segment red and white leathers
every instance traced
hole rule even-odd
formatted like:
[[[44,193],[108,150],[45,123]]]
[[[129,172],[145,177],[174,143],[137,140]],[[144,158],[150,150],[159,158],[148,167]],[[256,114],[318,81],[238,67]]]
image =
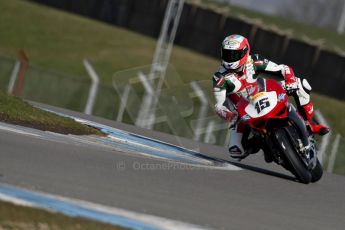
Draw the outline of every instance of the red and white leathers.
[[[328,132],[328,128],[321,125],[314,125],[311,121],[313,114],[313,106],[310,97],[311,86],[306,79],[301,79],[296,77],[291,67],[284,65],[278,65],[266,59],[262,58],[258,55],[249,55],[245,63],[242,68],[236,70],[228,69],[221,65],[214,75],[213,78],[213,90],[216,101],[215,108],[216,113],[223,119],[229,121],[231,126],[230,129],[231,134],[229,146],[229,152],[232,157],[239,158],[246,156],[241,142],[245,127],[244,123],[238,122],[237,116],[236,107],[240,97],[247,97],[249,93],[252,94],[254,90],[258,90],[255,86],[257,83],[258,74],[262,73],[266,73],[271,76],[276,77],[279,79],[289,95],[293,95],[296,101],[300,115],[310,124],[312,132],[320,134],[324,134]]]

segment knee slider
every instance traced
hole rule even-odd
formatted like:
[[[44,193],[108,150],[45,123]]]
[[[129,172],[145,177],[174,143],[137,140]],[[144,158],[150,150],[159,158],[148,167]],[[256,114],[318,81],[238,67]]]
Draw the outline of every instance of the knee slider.
[[[300,105],[302,106],[307,105],[310,101],[310,93],[312,89],[309,83],[306,79],[300,79],[299,77],[298,82],[298,86],[297,95],[296,95],[298,99],[295,100],[298,100]]]
[[[309,83],[306,79],[302,79],[301,84],[304,91],[308,94],[310,94],[310,93],[312,89],[312,88]]]

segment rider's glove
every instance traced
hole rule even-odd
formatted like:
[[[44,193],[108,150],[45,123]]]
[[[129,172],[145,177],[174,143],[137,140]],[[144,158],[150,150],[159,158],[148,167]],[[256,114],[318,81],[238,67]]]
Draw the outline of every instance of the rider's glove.
[[[216,110],[217,115],[224,120],[228,121],[231,125],[232,125],[237,122],[238,118],[238,113],[236,112],[232,112],[228,110],[229,109],[224,106],[216,106],[215,110]]]
[[[294,93],[298,88],[298,80],[295,76],[292,68],[287,66],[285,66],[284,69],[285,85],[285,89],[288,95],[290,95]]]

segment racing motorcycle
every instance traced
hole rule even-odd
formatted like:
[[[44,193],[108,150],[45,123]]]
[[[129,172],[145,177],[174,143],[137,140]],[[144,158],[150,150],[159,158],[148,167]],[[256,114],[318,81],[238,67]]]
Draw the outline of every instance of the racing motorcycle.
[[[256,90],[252,90],[248,97],[242,97],[237,105],[237,109],[239,118],[247,127],[242,142],[247,154],[255,153],[262,149],[267,163],[274,162],[288,170],[301,182],[306,184],[318,181],[322,177],[323,171],[322,167],[317,157],[317,149],[313,134],[296,110],[293,104],[289,103],[287,94],[283,87],[276,80],[259,78]]]

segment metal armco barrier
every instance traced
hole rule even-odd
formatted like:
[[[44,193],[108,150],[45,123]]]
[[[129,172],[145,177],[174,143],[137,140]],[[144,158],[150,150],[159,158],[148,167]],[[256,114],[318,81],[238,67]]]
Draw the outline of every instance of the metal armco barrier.
[[[279,63],[281,62],[282,56],[286,51],[288,43],[288,38],[285,36],[281,34],[277,34],[276,32],[269,30],[261,28],[258,28],[255,33],[255,40],[254,38],[251,45],[252,49],[252,53],[258,53],[264,55],[264,57],[273,61]]]
[[[153,37],[158,37],[161,28],[164,15],[167,4],[167,1],[160,1],[144,0],[139,1],[135,1],[131,8],[130,15],[128,22],[128,28],[141,33],[146,34]]]
[[[282,59],[282,63],[289,65],[293,67],[296,75],[306,77],[310,76],[312,68],[313,68],[313,62],[314,58],[317,53],[319,48],[302,41],[295,39],[290,39],[288,45],[284,54],[283,55]]]
[[[176,36],[175,43],[182,46],[213,57],[219,58],[220,43],[225,36],[234,33],[240,34],[247,37],[252,45],[252,53],[257,53],[278,63],[288,64],[294,68],[297,75],[308,78],[315,90],[324,94],[341,99],[345,99],[345,96],[338,92],[335,88],[340,87],[344,88],[345,84],[344,81],[345,69],[341,67],[345,61],[345,57],[331,52],[320,50],[318,46],[307,42],[295,39],[290,39],[288,36],[270,29],[263,28],[257,23],[231,17],[227,17],[210,9],[206,9],[198,6],[186,3],[184,6],[179,28]],[[167,0],[76,0],[72,1],[68,0],[30,0],[32,1],[62,9],[119,26],[121,26],[152,37],[158,37],[165,9],[167,4]],[[321,74],[327,76],[327,82],[322,79]],[[335,66],[336,73],[331,72]]]
[[[243,21],[239,19],[230,17],[227,17],[221,32],[219,35],[216,35],[221,39],[219,40],[223,40],[225,36],[229,35],[230,34],[240,34],[246,37],[251,41],[253,41],[256,29],[256,25],[251,24],[248,22]],[[219,57],[219,54],[216,56]]]
[[[311,79],[313,83],[313,87],[315,91],[335,97],[339,99],[345,100],[345,95],[344,91],[345,87],[345,57],[331,52],[322,50],[316,63],[311,75]]]
[[[224,17],[221,15],[209,10],[200,8],[190,5],[185,5],[181,18],[180,22],[180,26],[177,32],[176,44],[190,48],[197,51],[208,55],[215,56],[219,55],[219,50],[218,48],[222,39],[217,36],[220,33],[222,21]]]

